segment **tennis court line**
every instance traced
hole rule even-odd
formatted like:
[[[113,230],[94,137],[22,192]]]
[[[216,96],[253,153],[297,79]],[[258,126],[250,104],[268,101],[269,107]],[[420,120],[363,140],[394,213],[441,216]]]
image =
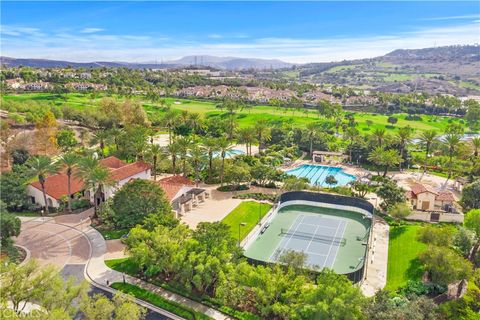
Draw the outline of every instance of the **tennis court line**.
[[[341,234],[341,237],[343,237],[347,224],[347,222],[346,221],[342,221],[343,223],[343,230]],[[332,264],[332,268],[335,261],[338,254],[339,249],[337,246],[337,250],[336,250],[334,258]]]
[[[316,226],[315,232],[313,233],[311,238],[305,250],[307,253],[308,251],[308,250],[314,238],[317,233],[318,227],[320,226]]]
[[[327,262],[328,258],[330,255],[331,250],[333,246],[333,243],[331,244],[330,245],[327,257],[324,262],[322,269],[324,269]],[[341,223],[340,222],[337,226],[334,236],[334,238],[336,238],[338,231],[338,229]],[[330,269],[330,266],[329,267]]]
[[[303,251],[305,254],[319,256],[328,256],[327,254],[315,253],[313,252]]]
[[[305,225],[318,227],[332,229],[337,229],[334,227],[325,226],[317,224],[305,223],[301,222],[303,223],[300,224]]]
[[[298,228],[302,223],[303,219],[304,219],[305,215],[302,215],[302,218],[299,224],[298,224],[288,240],[284,247],[286,248],[296,232],[297,232]],[[288,231],[290,231],[289,229]]]
[[[273,251],[269,259],[271,261],[277,261],[273,259],[273,257],[280,247],[286,247],[281,244],[285,242],[286,238],[287,237],[282,237],[282,239]],[[290,232],[292,228],[293,228],[300,218],[301,216],[302,218],[302,222],[303,220],[304,215],[298,215],[294,221],[291,225],[288,231],[289,232]],[[301,223],[300,223],[296,226],[295,230],[296,232],[296,230]],[[291,236],[289,240],[290,240],[292,236]]]

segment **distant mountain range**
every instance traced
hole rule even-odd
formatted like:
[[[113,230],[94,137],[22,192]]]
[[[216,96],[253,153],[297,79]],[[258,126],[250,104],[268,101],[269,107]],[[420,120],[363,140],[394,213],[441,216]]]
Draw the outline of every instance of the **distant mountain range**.
[[[0,64],[9,67],[13,67],[24,66],[40,68],[53,68],[57,67],[62,68],[70,66],[76,68],[116,67],[125,67],[134,69],[151,68],[169,68],[193,66],[202,66],[225,70],[264,69],[272,69],[287,68],[292,66],[292,64],[274,59],[261,59],[249,58],[227,57],[219,57],[213,56],[202,55],[198,56],[186,56],[177,60],[155,63],[150,62],[144,63],[118,62],[101,61],[87,62],[75,62],[58,60],[38,59],[22,59],[7,57],[0,57]]]

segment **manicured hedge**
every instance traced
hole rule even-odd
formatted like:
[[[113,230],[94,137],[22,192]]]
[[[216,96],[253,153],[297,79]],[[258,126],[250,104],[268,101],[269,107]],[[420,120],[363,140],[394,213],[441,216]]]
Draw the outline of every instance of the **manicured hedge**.
[[[117,283],[112,283],[111,287],[118,290],[123,292],[134,296],[139,299],[143,300],[163,309],[175,314],[188,320],[204,320],[213,319],[206,315],[189,308],[179,303],[166,299],[161,296],[147,290],[131,284],[125,283]]]

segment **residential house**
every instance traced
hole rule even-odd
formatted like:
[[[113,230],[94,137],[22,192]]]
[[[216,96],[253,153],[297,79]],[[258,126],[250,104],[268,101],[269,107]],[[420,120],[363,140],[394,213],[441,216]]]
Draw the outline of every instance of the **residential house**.
[[[38,81],[40,82],[35,82],[26,84],[25,86],[25,90],[32,91],[43,91],[48,89],[51,87],[50,83],[46,82],[44,82]]]
[[[95,200],[99,204],[114,195],[117,190],[132,179],[149,179],[151,175],[149,165],[140,161],[128,164],[121,160],[113,156],[100,160],[100,164],[108,169],[114,182],[114,185],[103,188],[99,194],[95,195],[93,190],[86,190],[83,181],[74,175],[71,180],[71,191],[72,195],[76,194],[80,198],[84,198],[89,199],[93,204]],[[48,207],[59,208],[63,199],[68,196],[68,176],[63,172],[46,177],[45,186]],[[33,204],[37,204],[41,206],[45,206],[41,184],[36,180],[27,186],[27,192]]]
[[[415,183],[410,187],[410,191],[406,191],[406,197],[409,202],[414,210],[429,211],[437,211],[444,210],[448,207],[453,205],[455,201],[452,193],[447,191],[437,191],[429,187],[419,183]]]
[[[18,78],[14,79],[9,79],[5,80],[5,82],[8,88],[15,89],[22,89],[23,87],[23,81],[21,78]]]

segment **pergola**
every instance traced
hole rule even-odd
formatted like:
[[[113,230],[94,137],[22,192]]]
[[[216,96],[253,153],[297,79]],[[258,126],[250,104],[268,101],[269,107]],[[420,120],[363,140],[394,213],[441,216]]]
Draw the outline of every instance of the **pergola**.
[[[313,151],[312,157],[312,161],[315,162],[340,161],[342,160],[347,156],[342,153],[343,152],[322,151]]]

